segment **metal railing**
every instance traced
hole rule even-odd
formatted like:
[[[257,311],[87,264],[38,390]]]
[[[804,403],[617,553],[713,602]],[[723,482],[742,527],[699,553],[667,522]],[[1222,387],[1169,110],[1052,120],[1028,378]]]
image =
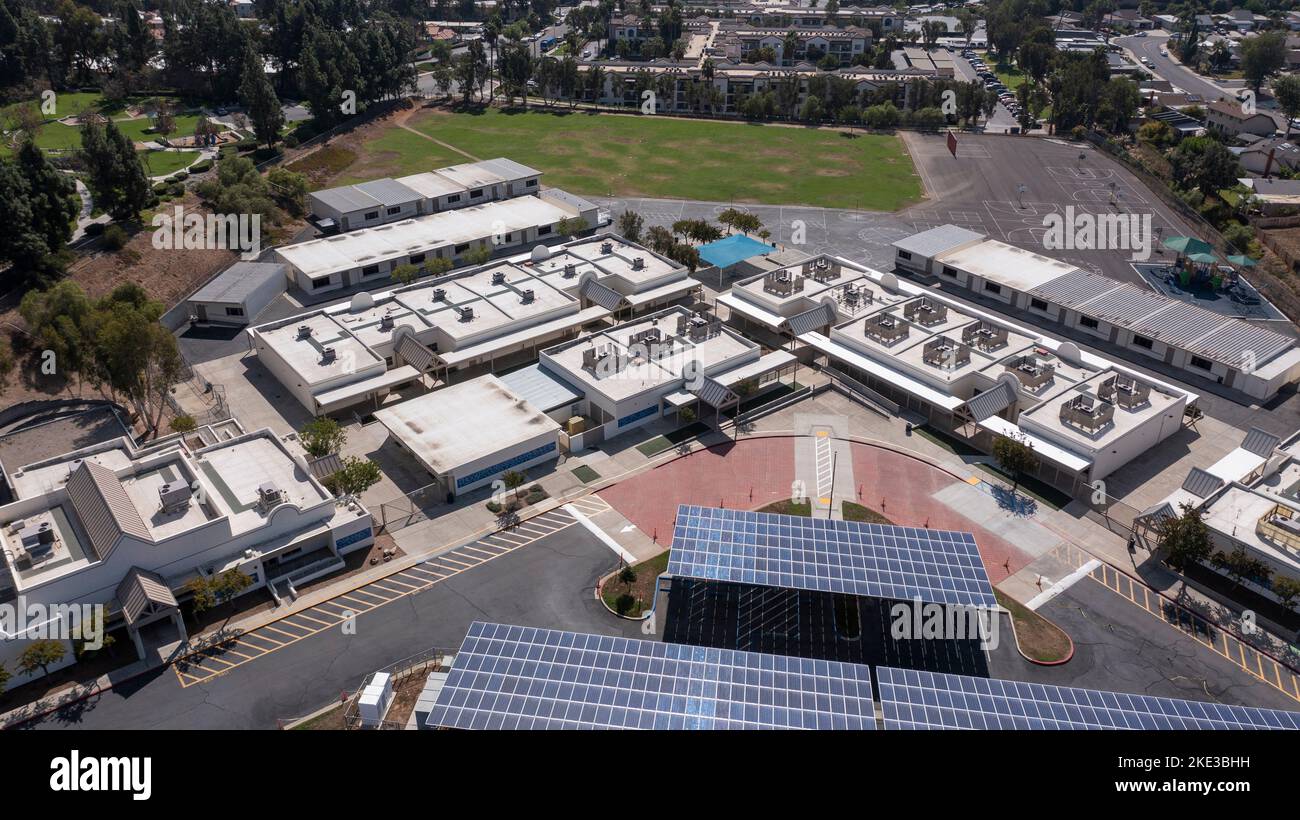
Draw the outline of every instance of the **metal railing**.
[[[356,691],[348,698],[343,717],[344,728],[351,730],[359,729],[400,730],[405,729],[406,721],[382,720],[372,724],[364,722],[358,712],[358,703],[360,695],[378,674],[386,673],[390,674],[390,682],[395,692],[403,682],[418,674],[431,670],[437,671],[449,668],[447,661],[454,656],[455,651],[437,647],[431,647],[422,651],[368,674]]]

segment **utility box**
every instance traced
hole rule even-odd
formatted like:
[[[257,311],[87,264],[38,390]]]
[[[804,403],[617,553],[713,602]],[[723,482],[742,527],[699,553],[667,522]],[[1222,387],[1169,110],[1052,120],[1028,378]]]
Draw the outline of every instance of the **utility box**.
[[[369,683],[365,687],[358,698],[358,714],[363,725],[370,726],[376,726],[383,721],[393,699],[393,690],[390,673],[380,672],[374,675]]]
[[[566,433],[571,436],[580,434],[585,431],[585,421],[583,417],[579,416],[574,416],[569,418],[566,424]]]

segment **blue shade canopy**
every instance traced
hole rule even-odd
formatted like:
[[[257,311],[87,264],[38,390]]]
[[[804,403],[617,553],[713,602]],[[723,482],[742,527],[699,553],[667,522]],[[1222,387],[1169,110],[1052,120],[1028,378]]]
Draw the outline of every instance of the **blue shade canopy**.
[[[701,259],[711,265],[721,268],[726,268],[751,257],[773,252],[777,248],[742,234],[734,234],[723,239],[701,246],[699,250]]]

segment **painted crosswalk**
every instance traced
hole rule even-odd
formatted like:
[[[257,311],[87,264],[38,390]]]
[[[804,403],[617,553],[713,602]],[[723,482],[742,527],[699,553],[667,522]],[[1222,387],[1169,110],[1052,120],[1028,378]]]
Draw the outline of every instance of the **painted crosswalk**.
[[[172,664],[182,688],[201,684],[238,667],[329,629],[340,628],[360,615],[428,589],[435,585],[574,525],[577,519],[562,509],[556,509],[534,517],[361,586],[316,605],[183,657]],[[611,508],[598,496],[588,496],[570,503],[585,515],[596,515]]]
[[[824,430],[819,430],[814,436],[817,491],[817,497],[821,507],[828,507],[831,503],[835,462],[833,444],[830,434]]]

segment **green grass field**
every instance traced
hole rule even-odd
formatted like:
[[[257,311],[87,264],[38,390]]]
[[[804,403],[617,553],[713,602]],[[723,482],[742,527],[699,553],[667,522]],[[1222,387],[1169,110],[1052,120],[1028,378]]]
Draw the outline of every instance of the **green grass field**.
[[[578,194],[656,197],[777,204],[794,204],[893,211],[920,199],[920,180],[899,137],[807,128],[584,113],[508,112],[493,109],[480,113],[423,113],[409,119],[410,127],[480,158],[505,156],[544,171],[546,183]],[[356,161],[330,184],[345,184],[383,176],[398,176],[467,160],[464,156],[398,127],[391,127],[365,144]]]
[[[200,154],[196,151],[147,151],[138,153],[148,175],[153,176],[169,175],[185,168],[199,159]]]

